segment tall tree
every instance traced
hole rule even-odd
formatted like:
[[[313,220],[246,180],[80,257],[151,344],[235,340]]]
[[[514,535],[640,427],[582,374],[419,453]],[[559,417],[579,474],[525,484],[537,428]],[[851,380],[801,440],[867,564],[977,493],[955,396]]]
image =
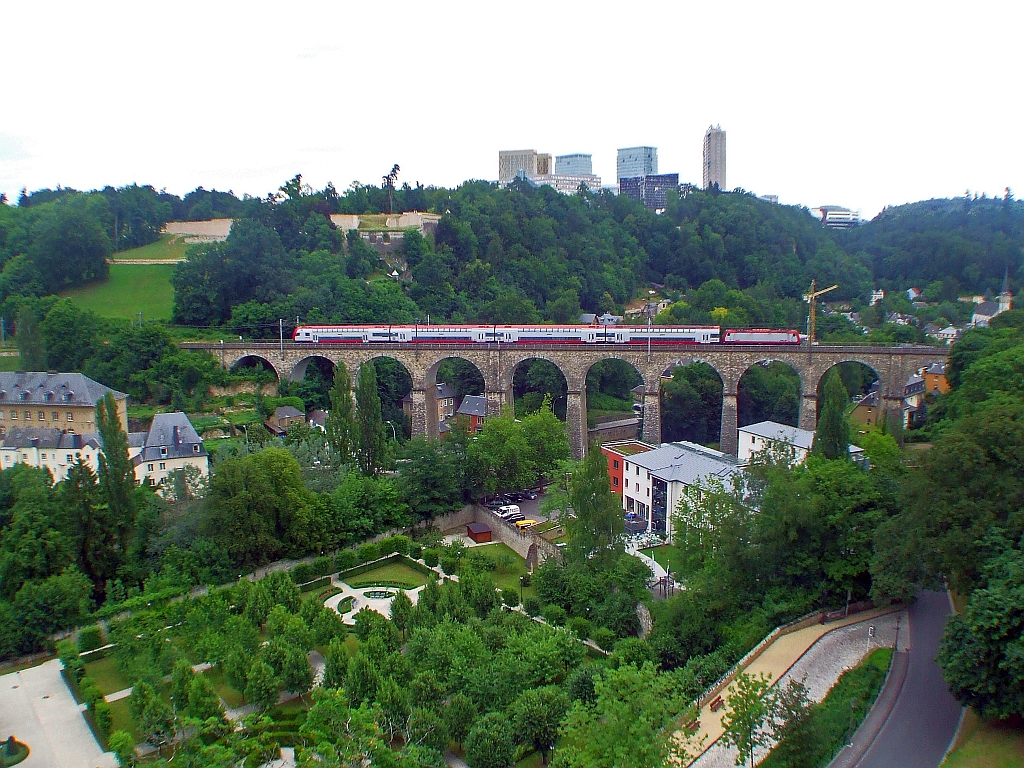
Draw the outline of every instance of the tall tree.
[[[725,730],[723,736],[725,744],[737,747],[738,753],[737,766],[749,761],[752,768],[754,764],[754,752],[759,748],[767,748],[772,742],[771,724],[774,710],[770,697],[771,680],[762,673],[757,678],[742,672],[736,677],[734,691],[726,697],[728,712],[721,720]]]
[[[819,415],[812,448],[813,452],[831,460],[848,457],[848,449],[850,441],[850,428],[845,413],[845,409],[849,401],[849,396],[844,387],[838,371],[834,367],[826,375],[823,388],[823,395],[819,410]]]
[[[107,504],[111,523],[116,533],[118,543],[123,557],[128,553],[130,539],[135,526],[137,512],[134,469],[129,457],[127,436],[122,426],[115,400],[111,392],[107,392],[103,399],[97,404],[96,413],[97,428],[103,445],[99,460],[99,477],[100,489]]]
[[[357,422],[360,443],[358,453],[360,470],[366,475],[375,476],[386,467],[388,459],[388,450],[385,429],[382,417],[381,400],[378,391],[376,369],[371,361],[360,366],[356,397],[358,405]]]
[[[470,476],[473,484],[487,494],[524,487],[533,483],[537,476],[535,457],[521,425],[514,418],[510,410],[506,409],[500,416],[491,416],[486,419],[480,432],[467,443],[466,449]]]
[[[470,729],[465,741],[466,757],[473,768],[506,768],[512,761],[514,748],[512,724],[503,712],[493,712],[485,715]]]
[[[46,351],[37,313],[32,306],[23,306],[17,316],[17,334],[16,339],[20,357],[19,366],[22,370],[33,371],[46,371]]]
[[[549,747],[554,744],[559,732],[559,726],[564,717],[569,705],[568,697],[559,686],[546,686],[526,690],[513,702],[509,709],[517,737],[541,753],[542,765],[547,763]]]
[[[965,611],[952,617],[947,624],[940,648],[938,660],[950,691],[962,705],[974,707],[985,718],[1005,718],[1020,713],[1024,707],[1024,619],[1024,552],[1011,548],[990,562],[986,569],[987,585],[972,592]]]
[[[78,565],[94,584],[98,594],[103,593],[106,580],[113,577],[120,563],[117,550],[119,542],[117,528],[112,524],[109,506],[102,497],[96,476],[86,463],[78,461],[69,468],[66,480],[58,485],[58,493],[63,510],[64,526],[75,553]]]
[[[596,702],[591,706],[582,701],[575,701],[562,726],[563,740],[553,763],[560,768],[661,768],[666,765],[687,764],[690,744],[681,743],[675,736],[677,720],[683,709],[667,676],[657,674],[652,664],[645,664],[640,670],[631,665],[605,671],[595,682]]]
[[[152,685],[140,680],[134,686],[129,701],[129,708],[133,720],[141,735],[147,739],[155,738],[163,736],[169,732],[173,726],[172,712],[170,707],[158,696]]]
[[[572,473],[568,491],[568,503],[574,514],[566,519],[565,525],[569,538],[568,553],[571,559],[582,562],[591,557],[596,550],[599,557],[612,553],[621,540],[624,529],[624,520],[617,496],[611,492],[607,469],[607,460],[601,451],[593,449]]]
[[[544,398],[542,408],[522,418],[522,431],[534,457],[538,478],[550,477],[559,464],[570,458],[571,451],[565,425],[553,414],[551,397],[548,393]]]
[[[330,410],[325,423],[327,439],[334,456],[335,462],[339,464],[347,464],[352,461],[356,430],[354,415],[354,407],[351,390],[351,377],[344,362],[340,360],[335,367],[332,386],[329,392]]]

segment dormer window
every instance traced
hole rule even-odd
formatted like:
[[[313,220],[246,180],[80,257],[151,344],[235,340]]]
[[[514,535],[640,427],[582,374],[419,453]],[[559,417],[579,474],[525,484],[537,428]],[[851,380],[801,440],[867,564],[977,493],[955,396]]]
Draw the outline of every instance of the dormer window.
[[[193,447],[193,451],[196,455],[200,452],[200,445],[198,444],[194,444]]]
[[[161,445],[160,452],[161,457],[166,457],[168,452],[166,447]]]

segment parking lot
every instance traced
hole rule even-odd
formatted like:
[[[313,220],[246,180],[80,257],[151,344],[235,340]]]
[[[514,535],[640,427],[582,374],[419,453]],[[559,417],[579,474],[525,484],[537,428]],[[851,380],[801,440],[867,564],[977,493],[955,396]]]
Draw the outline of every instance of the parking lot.
[[[517,501],[513,501],[510,503],[518,505],[525,519],[530,519],[535,520],[540,523],[548,520],[549,516],[541,512],[541,504],[544,497],[543,491],[539,491],[537,499],[524,499]]]

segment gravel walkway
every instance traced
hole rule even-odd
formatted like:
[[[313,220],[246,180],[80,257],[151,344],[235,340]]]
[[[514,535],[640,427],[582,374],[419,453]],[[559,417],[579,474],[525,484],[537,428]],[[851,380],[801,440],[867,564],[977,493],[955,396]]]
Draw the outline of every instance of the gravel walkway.
[[[808,689],[809,698],[814,702],[821,701],[843,673],[859,664],[873,650],[883,647],[893,647],[896,642],[897,621],[901,628],[901,641],[908,618],[905,611],[875,617],[864,621],[835,629],[824,635],[803,654],[777,682],[785,686],[792,680],[801,681]],[[727,747],[717,740],[695,761],[691,764],[693,768],[732,768],[736,765],[737,753],[735,747]],[[755,755],[755,763],[761,761],[767,754],[767,750],[759,750]],[[869,638],[868,629],[872,625],[875,629],[875,637]]]

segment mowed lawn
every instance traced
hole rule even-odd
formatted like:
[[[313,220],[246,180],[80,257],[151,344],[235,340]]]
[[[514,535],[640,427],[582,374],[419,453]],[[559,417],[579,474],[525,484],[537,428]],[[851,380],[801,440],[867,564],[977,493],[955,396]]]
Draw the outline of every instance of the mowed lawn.
[[[344,582],[354,589],[358,589],[380,584],[401,585],[405,588],[410,589],[425,585],[428,577],[413,568],[401,562],[389,562],[382,566],[344,579]]]
[[[112,254],[111,258],[115,261],[129,259],[162,260],[178,260],[186,258],[186,251],[189,246],[184,243],[184,236],[163,234],[156,242],[137,248],[125,250]]]
[[[118,319],[137,319],[140,311],[144,320],[165,320],[171,317],[173,298],[171,279],[174,269],[172,264],[145,265],[112,264],[108,280],[65,292],[60,295],[69,297],[80,307],[103,317]]]
[[[652,558],[660,565],[664,568],[668,569],[671,564],[672,573],[678,573],[681,569],[683,562],[683,556],[681,551],[672,545],[664,545],[651,549],[645,549],[641,550],[642,554]]]
[[[131,682],[126,678],[117,665],[112,655],[102,659],[85,664],[85,675],[93,679],[101,692],[106,695],[131,687]]]
[[[953,750],[942,764],[942,768],[1024,768],[1024,726],[1019,719],[1013,723],[987,723],[982,721],[970,710],[966,717],[963,734],[960,740],[960,746]]]
[[[525,559],[505,544],[498,542],[471,548],[466,551],[481,555],[497,563],[502,554],[511,560],[511,565],[506,568],[497,567],[488,573],[493,579],[499,588],[512,591],[518,594],[521,587],[520,576],[528,573],[526,566]],[[537,596],[536,588],[532,585],[523,589],[523,598]]]

